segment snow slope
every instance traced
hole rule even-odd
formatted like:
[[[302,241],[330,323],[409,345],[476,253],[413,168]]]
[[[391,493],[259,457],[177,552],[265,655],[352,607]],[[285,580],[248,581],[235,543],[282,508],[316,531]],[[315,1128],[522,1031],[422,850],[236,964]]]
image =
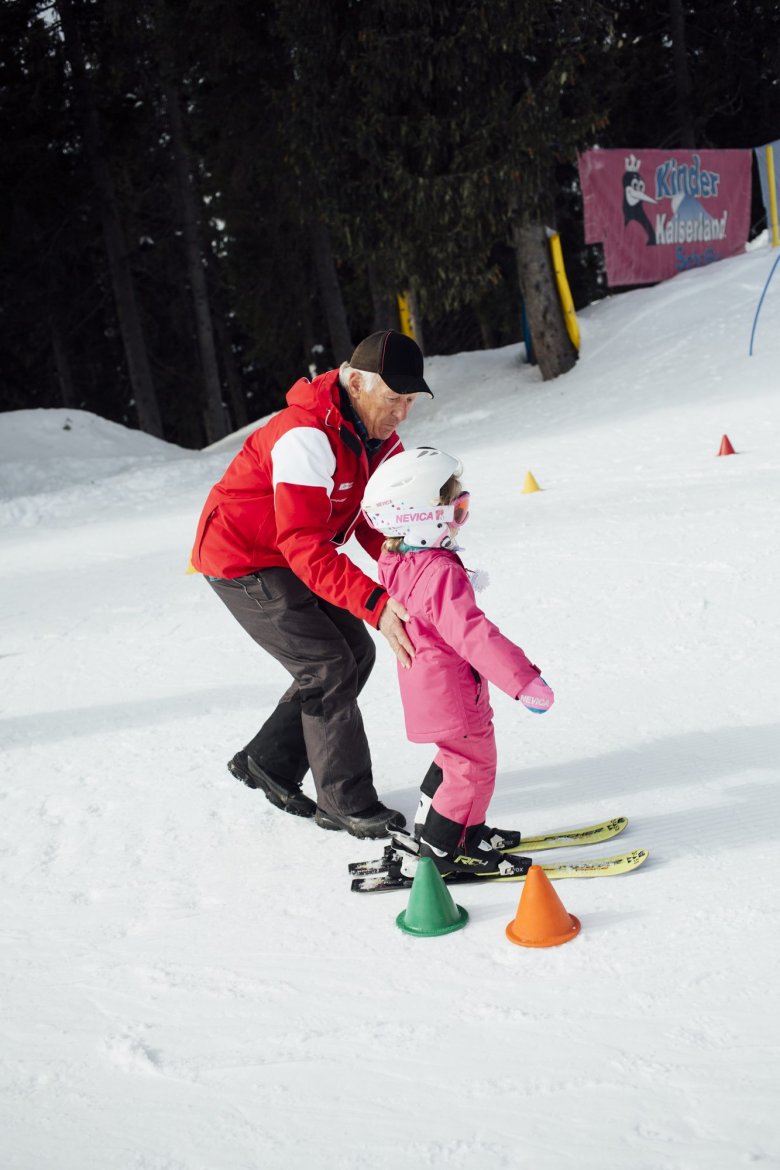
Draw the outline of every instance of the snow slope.
[[[282,670],[256,650],[201,580],[184,572],[201,502],[241,442],[237,436],[202,454],[184,451],[79,412],[29,411],[0,415],[0,812],[1,937],[0,1164],[4,1170],[383,1170],[398,1166],[554,1170],[722,1170],[780,1166],[777,1114],[779,725],[780,285],[769,288],[750,358],[750,325],[774,255],[764,246],[736,259],[600,303],[580,315],[583,355],[572,374],[545,385],[518,347],[428,360],[435,401],[416,405],[405,442],[438,444],[463,459],[472,499],[465,562],[490,571],[486,612],[541,665],[558,701],[542,719],[493,691],[500,759],[492,822],[535,832],[622,813],[632,818],[621,844],[650,848],[651,860],[635,875],[555,887],[583,931],[566,947],[527,951],[505,939],[522,887],[471,887],[457,892],[470,914],[468,928],[440,939],[411,939],[394,926],[406,894],[358,898],[349,891],[345,864],[378,848],[285,815],[229,777],[224,762],[249,739],[287,683]],[[362,703],[381,796],[411,816],[430,750],[404,741],[392,656],[381,638],[377,666]],[[725,432],[739,454],[715,457]],[[521,493],[529,469],[544,490]]]

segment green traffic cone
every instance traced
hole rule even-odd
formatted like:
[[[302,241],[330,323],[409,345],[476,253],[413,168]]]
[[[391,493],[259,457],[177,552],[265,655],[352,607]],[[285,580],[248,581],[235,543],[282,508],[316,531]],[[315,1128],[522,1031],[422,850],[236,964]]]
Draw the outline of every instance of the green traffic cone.
[[[400,929],[409,934],[426,937],[443,935],[464,927],[468,919],[467,911],[455,903],[432,859],[423,857],[419,860],[410,893],[407,909],[397,916],[396,923]]]

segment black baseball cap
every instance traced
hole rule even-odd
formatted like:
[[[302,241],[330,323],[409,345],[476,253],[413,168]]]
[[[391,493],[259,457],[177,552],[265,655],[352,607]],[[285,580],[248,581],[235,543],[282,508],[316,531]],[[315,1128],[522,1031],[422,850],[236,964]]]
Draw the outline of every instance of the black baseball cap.
[[[412,338],[393,330],[386,330],[374,333],[359,343],[352,355],[348,365],[357,370],[379,374],[388,387],[398,394],[425,393],[435,397],[423,377],[424,360],[420,348]]]

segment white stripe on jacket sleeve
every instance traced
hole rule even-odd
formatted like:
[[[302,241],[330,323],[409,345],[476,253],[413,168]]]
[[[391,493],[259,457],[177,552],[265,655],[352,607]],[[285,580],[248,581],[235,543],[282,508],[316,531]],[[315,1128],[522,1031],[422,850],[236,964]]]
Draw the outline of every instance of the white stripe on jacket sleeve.
[[[318,487],[324,488],[329,496],[333,493],[334,481],[333,476],[336,469],[336,458],[326,437],[320,430],[312,427],[296,427],[284,433],[274,445],[271,452],[274,491],[279,483]]]

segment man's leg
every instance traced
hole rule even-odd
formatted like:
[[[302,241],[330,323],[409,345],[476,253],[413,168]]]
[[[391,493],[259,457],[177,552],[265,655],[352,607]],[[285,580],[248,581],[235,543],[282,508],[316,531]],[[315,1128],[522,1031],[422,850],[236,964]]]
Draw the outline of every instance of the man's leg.
[[[294,681],[266,723],[244,750],[263,767],[289,786],[298,785],[310,764],[321,808],[345,815],[361,811],[378,801],[372,778],[370,754],[356,698],[373,665],[373,642],[361,622],[348,613],[318,599],[289,569],[274,568],[234,580],[210,579],[211,585],[249,635],[292,674]]]
[[[294,681],[282,697],[269,718],[249,743],[245,746],[244,751],[251,759],[263,763],[265,770],[275,778],[286,777],[288,782],[300,787],[309,766],[303,725],[299,682]],[[362,690],[372,670],[375,659],[375,646],[363,623],[347,611],[318,599],[319,606],[341,633],[351,650],[357,670],[357,695]]]

